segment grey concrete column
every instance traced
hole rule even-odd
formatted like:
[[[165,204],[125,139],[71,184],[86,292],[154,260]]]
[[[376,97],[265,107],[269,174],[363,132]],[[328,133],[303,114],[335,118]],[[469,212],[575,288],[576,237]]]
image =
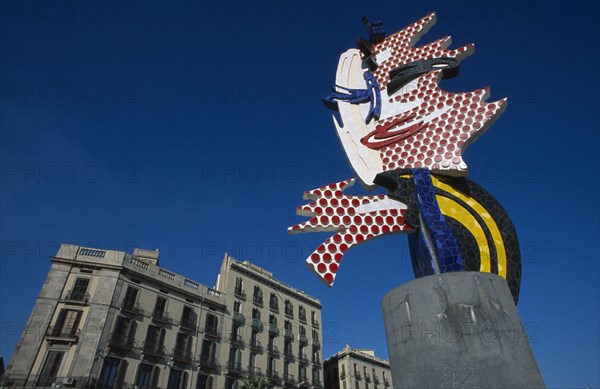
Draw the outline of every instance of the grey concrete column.
[[[424,277],[397,287],[384,296],[382,304],[389,356],[394,388],[539,388],[545,385],[532,352],[508,287],[504,279],[494,274],[475,272],[457,272]]]

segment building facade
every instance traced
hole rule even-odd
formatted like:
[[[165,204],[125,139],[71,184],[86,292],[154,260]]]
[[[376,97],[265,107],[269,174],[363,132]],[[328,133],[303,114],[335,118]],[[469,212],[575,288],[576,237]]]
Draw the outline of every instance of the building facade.
[[[261,364],[263,359],[254,356],[253,365],[247,357],[232,351],[240,349],[237,340],[230,337],[231,325],[234,321],[232,308],[237,298],[159,267],[158,251],[135,249],[133,254],[62,244],[56,256],[51,258],[51,268],[5,372],[3,387],[29,387],[128,388],[149,389],[153,388],[190,389],[237,387],[240,379],[264,371],[247,368]],[[224,263],[238,262],[226,256]],[[219,276],[219,280],[226,280],[228,276]]]
[[[373,350],[353,349],[346,345],[346,347],[334,355],[324,361],[324,385],[325,389],[389,389],[393,388],[389,361],[376,357]]]
[[[322,388],[321,315],[321,305],[319,300],[275,279],[271,273],[248,262],[239,262],[225,255],[215,289],[227,296],[227,310],[231,315],[226,316],[227,338],[230,343],[229,354],[220,356],[222,360],[228,360],[225,388],[234,387],[234,382],[245,374],[266,376],[271,387]]]

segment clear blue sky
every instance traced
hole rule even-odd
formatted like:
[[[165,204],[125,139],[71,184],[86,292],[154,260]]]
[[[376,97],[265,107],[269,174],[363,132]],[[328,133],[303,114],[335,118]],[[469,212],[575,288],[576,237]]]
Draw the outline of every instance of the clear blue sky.
[[[387,357],[380,302],[386,291],[413,278],[405,236],[386,237],[348,251],[334,287],[329,290],[304,267],[304,259],[328,234],[286,235],[286,228],[303,219],[294,213],[304,190],[353,176],[334,130],[330,114],[319,101],[334,80],[339,55],[365,34],[360,18],[382,19],[389,34],[435,10],[439,20],[422,42],[452,34],[455,47],[473,42],[477,52],[462,63],[460,77],[441,82],[446,91],[464,91],[491,85],[491,100],[508,97],[508,111],[464,154],[473,179],[495,195],[513,218],[523,250],[523,276],[519,310],[544,378],[550,387],[599,387],[599,221],[598,2],[460,2],[304,3],[189,2],[169,3],[156,1],[149,3],[0,2],[1,258],[1,354],[8,360],[49,268],[49,258],[63,242],[131,251],[133,247],[160,248],[162,265],[212,286],[224,251],[273,271],[279,278],[322,299],[325,357],[349,343],[354,347],[374,348],[379,356]]]

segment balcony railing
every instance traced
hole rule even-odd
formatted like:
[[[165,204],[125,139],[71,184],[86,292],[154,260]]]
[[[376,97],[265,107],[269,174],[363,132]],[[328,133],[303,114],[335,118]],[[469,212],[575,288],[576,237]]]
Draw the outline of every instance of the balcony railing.
[[[195,331],[197,327],[197,325],[196,318],[190,317],[182,317],[180,323],[180,327],[181,327],[188,330]]]
[[[277,346],[273,345],[269,345],[268,348],[268,353],[276,357],[278,357],[280,354],[278,349]]]
[[[360,380],[362,379],[361,373],[357,371],[355,371],[354,374],[355,379]]]
[[[129,350],[135,348],[136,346],[134,337],[118,333],[110,333],[109,344],[113,347]]]
[[[371,382],[371,378],[369,373],[365,373],[365,381],[367,382]]]
[[[276,313],[279,313],[279,308],[278,304],[274,303],[271,302],[269,306],[270,310],[271,310]]]
[[[284,374],[284,381],[287,383],[295,383],[295,378],[293,374],[292,374],[286,373],[288,374]]]
[[[374,376],[373,379],[374,384],[376,384],[376,385],[380,384],[380,381],[378,377],[376,376]]]
[[[281,378],[278,371],[271,370],[267,370],[267,377],[271,379],[272,380],[279,382],[281,379]]]
[[[139,303],[132,301],[128,300],[124,300],[121,305],[121,310],[125,312],[131,313],[136,315],[140,315],[144,313],[144,312]]]
[[[204,332],[206,336],[217,338],[220,337],[220,334],[217,326],[207,326],[204,328]]]
[[[270,324],[269,327],[269,333],[274,336],[276,337],[279,336],[280,331],[279,330],[276,325],[272,324]]]
[[[319,326],[319,322],[317,320],[313,319],[311,319],[311,322],[312,326],[316,327],[317,329]]]
[[[173,349],[173,353],[172,355],[174,360],[175,360],[186,363],[191,363],[192,361],[192,352],[189,350],[185,350],[177,347]]]
[[[245,343],[243,339],[240,335],[232,334],[231,333],[230,339],[230,343],[238,347],[242,347],[246,344]]]
[[[233,374],[242,375],[246,374],[246,370],[242,367],[241,363],[230,361],[229,360],[227,367],[228,372]]]
[[[251,328],[258,332],[262,332],[263,330],[263,324],[261,320],[256,318],[253,318],[252,321]]]
[[[233,315],[233,319],[234,323],[236,323],[240,325],[242,325],[245,323],[245,319],[244,315],[238,312],[234,312]]]
[[[199,362],[200,366],[207,368],[212,369],[218,370],[220,368],[220,364],[219,364],[214,356],[205,355],[201,355],[200,358]]]
[[[250,348],[258,352],[262,353],[263,349],[261,342],[257,340],[251,340],[250,343]]]
[[[317,367],[320,367],[321,365],[321,363],[320,358],[316,357],[313,357],[311,360],[312,364]]]
[[[169,312],[164,311],[154,310],[152,315],[152,319],[158,322],[166,324],[172,324],[173,320],[168,313]]]
[[[306,335],[304,334],[300,334],[299,337],[299,341],[301,345],[307,345],[308,343],[308,339]]]
[[[246,296],[246,292],[243,289],[237,288],[234,291],[234,295],[237,297],[245,300],[247,295]]]
[[[293,361],[295,360],[295,356],[291,350],[288,350],[284,351],[284,357],[286,360]]]
[[[284,311],[284,314],[289,317],[292,318],[293,318],[294,314],[293,316],[293,310],[291,309],[287,309],[287,307]]]
[[[284,337],[287,339],[293,340],[294,338],[294,334],[292,330],[286,329],[284,333]]]
[[[316,378],[313,378],[312,381],[312,385],[317,388],[322,388],[322,384],[320,380]]]
[[[299,362],[302,364],[308,364],[308,359],[306,355],[304,354],[299,354]]]
[[[319,339],[314,338],[313,337],[312,342],[313,347],[319,348],[321,345],[320,341],[319,340]]]
[[[346,373],[344,370],[340,372],[340,379],[342,380],[346,378]]]
[[[252,375],[262,375],[261,368],[254,366],[249,366],[248,371],[249,374]]]
[[[143,352],[146,354],[155,356],[159,356],[161,357],[167,355],[166,349],[164,345],[152,342],[145,341],[143,345]]]
[[[304,322],[302,323],[306,323],[307,321],[307,319],[305,315],[299,315],[299,321]]]
[[[89,293],[87,293],[75,290],[69,290],[66,295],[64,299],[66,301],[73,304],[78,304],[87,305],[89,301],[90,296]]]
[[[390,383],[388,379],[386,378],[384,378],[384,385],[386,386],[390,386]]]
[[[254,298],[253,296],[253,303],[258,306],[261,307],[263,307],[263,299],[261,298],[259,298],[255,296]]]
[[[80,330],[76,328],[68,329],[67,327],[66,329],[60,326],[47,327],[46,336],[49,340],[58,340],[68,342],[77,342],[80,334]]]

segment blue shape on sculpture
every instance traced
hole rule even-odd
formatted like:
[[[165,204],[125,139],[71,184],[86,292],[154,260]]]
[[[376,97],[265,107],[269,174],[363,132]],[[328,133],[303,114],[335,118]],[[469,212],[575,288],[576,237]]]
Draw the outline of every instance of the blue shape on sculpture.
[[[384,25],[382,21],[371,21],[370,24],[369,32],[370,40],[372,43],[377,43],[384,39],[385,37],[385,32]]]
[[[463,271],[464,267],[458,242],[451,229],[441,212],[435,196],[434,188],[431,178],[430,171],[426,169],[411,169],[415,186],[417,204],[420,213],[421,227],[418,238],[423,249],[419,254],[422,261],[429,261],[432,273],[441,273],[457,271]],[[420,273],[425,274],[429,273],[428,266],[424,263],[420,263],[418,267]]]
[[[346,101],[352,104],[360,104],[370,100],[370,108],[365,120],[367,124],[374,118],[379,121],[381,110],[381,96],[379,84],[376,79],[368,70],[363,75],[368,88],[363,89],[352,89],[336,85],[336,87],[347,92],[348,93],[339,92],[332,86],[332,91],[327,97],[323,98],[324,101],[332,103],[339,101]]]

